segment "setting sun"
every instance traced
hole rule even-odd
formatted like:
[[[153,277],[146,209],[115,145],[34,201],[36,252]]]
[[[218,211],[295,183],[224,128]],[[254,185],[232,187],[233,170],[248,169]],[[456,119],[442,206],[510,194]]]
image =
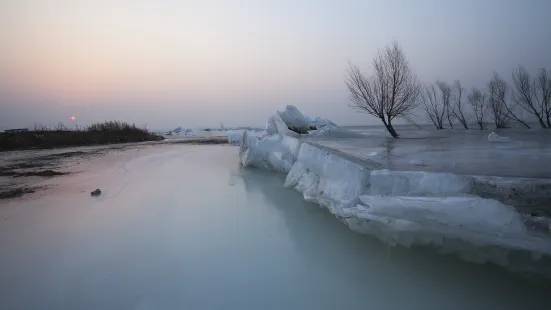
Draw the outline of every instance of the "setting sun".
[[[74,120],[75,122],[76,118],[75,116],[71,116],[70,118],[73,122]]]

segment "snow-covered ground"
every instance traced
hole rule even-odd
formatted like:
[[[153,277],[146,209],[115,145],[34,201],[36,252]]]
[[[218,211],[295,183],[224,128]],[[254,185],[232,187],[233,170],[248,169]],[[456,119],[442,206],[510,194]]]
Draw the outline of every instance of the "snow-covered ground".
[[[152,144],[116,149],[88,159],[85,154],[96,152],[97,148],[79,148],[79,154],[63,164],[72,174],[49,179],[49,189],[9,200],[0,200],[0,309],[271,309],[480,309],[545,309],[549,295],[548,280],[519,277],[492,266],[470,264],[423,249],[392,248],[368,236],[352,232],[329,213],[306,201],[296,191],[284,187],[284,176],[261,169],[244,169],[235,161],[239,149],[227,146],[205,146],[174,144]],[[325,189],[330,197],[345,188],[352,190],[354,180],[362,177],[362,170],[352,173],[358,167],[332,156],[328,165],[313,160],[309,169],[325,169]],[[500,212],[501,216],[482,219],[497,231],[507,230],[500,225],[515,219],[515,215]],[[414,200],[409,202],[411,217],[430,205],[416,205]],[[462,191],[462,185],[441,186],[440,191]],[[389,210],[374,209],[368,216],[383,210],[388,217],[398,210],[391,204]],[[435,228],[442,218],[440,213],[431,215],[431,228]],[[362,196],[358,203],[383,206],[380,201],[369,200]],[[44,151],[33,151],[15,154],[27,159]],[[466,212],[451,223],[457,225],[470,218]],[[302,149],[298,156],[315,155],[315,150]],[[98,197],[90,197],[90,191],[98,188],[104,193]],[[344,184],[333,182],[343,175],[350,177]],[[501,206],[483,206],[485,213]],[[47,151],[59,157],[65,150]],[[458,200],[452,200],[447,206],[451,209]],[[300,184],[307,186],[307,179],[301,179]],[[520,228],[513,224],[510,231]]]
[[[331,135],[333,124],[318,128],[312,133],[299,135],[286,129],[298,126],[296,120],[301,118],[308,124],[308,117],[281,117],[287,113],[297,114],[297,108],[287,108],[268,119],[266,127],[267,137],[259,138],[247,132],[242,136],[240,158],[244,167],[253,166],[287,173],[285,185],[302,193],[305,199],[323,206],[355,231],[376,236],[385,243],[392,246],[399,244],[406,247],[420,245],[433,247],[440,251],[455,253],[464,259],[475,262],[492,262],[511,269],[535,272],[551,276],[551,221],[543,216],[548,216],[551,199],[551,180],[525,177],[550,176],[542,165],[549,161],[551,145],[544,140],[532,139],[540,133],[528,132],[524,140],[514,136],[506,140],[492,136],[489,141],[484,132],[439,132],[427,136],[423,131],[402,134],[402,140],[392,140],[383,135],[371,134],[358,137],[360,133],[337,127],[338,135]],[[516,166],[505,172],[493,174],[501,165]],[[294,123],[285,122],[291,118]]]

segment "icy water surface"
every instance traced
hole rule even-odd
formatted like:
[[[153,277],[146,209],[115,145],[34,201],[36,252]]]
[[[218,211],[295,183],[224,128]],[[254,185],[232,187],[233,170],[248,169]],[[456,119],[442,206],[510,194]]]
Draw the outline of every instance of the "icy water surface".
[[[238,164],[236,148],[225,146],[188,146],[182,145],[151,148],[125,151],[115,157],[107,156],[82,172],[57,178],[58,186],[42,192],[0,202],[0,309],[381,309],[544,309],[549,299],[549,280],[524,278],[494,266],[468,264],[453,257],[437,255],[425,250],[390,249],[368,236],[355,233],[318,206],[304,202],[300,194],[282,187],[284,176],[254,169],[241,169]],[[92,198],[88,192],[99,187],[105,192],[100,198]]]
[[[307,136],[303,139],[320,145],[339,150],[358,158],[373,161],[380,164],[380,167],[392,170],[413,171],[449,172],[464,175],[481,175],[505,177],[544,178],[551,178],[551,143],[551,131],[532,129],[505,129],[496,131],[500,136],[509,137],[511,141],[507,143],[488,143],[488,134],[496,130],[465,130],[459,129],[439,131],[429,127],[417,128],[413,126],[396,126],[401,139],[392,139],[383,128],[375,126],[371,127],[348,127],[348,129],[366,135],[360,138],[336,138],[329,136]]]

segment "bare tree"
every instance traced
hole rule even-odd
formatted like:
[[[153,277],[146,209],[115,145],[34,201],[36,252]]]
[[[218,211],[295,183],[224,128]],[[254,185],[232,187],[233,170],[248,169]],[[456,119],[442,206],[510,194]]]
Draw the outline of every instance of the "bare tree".
[[[538,120],[539,123],[542,128],[547,128],[543,118],[544,114],[543,107],[535,99],[536,92],[537,88],[537,84],[533,83],[531,78],[529,74],[524,67],[519,67],[513,71],[512,76],[514,88],[513,89],[513,97],[517,105],[518,106],[529,113],[534,115]]]
[[[444,107],[449,126],[453,129],[453,124],[451,120],[453,115],[451,107],[451,99],[452,91],[451,86],[447,83],[441,81],[437,81],[437,85],[440,91],[442,103]]]
[[[462,97],[464,89],[459,81],[455,81],[452,93],[453,95],[453,101],[452,112],[454,116],[458,119],[465,129],[469,129],[468,127],[468,123],[465,116],[463,109],[463,102]]]
[[[551,80],[546,69],[542,68],[539,72],[534,81],[534,87],[533,85],[535,95],[534,96],[538,106],[542,112],[542,118],[545,118],[547,127],[549,129],[551,129]]]
[[[508,128],[509,114],[508,110],[506,106],[507,85],[505,81],[501,79],[496,72],[491,80],[488,85],[489,95],[489,104],[491,111],[492,115],[496,128]]]
[[[445,111],[445,107],[442,102],[438,100],[438,97],[436,92],[436,88],[433,84],[425,87],[421,91],[420,98],[424,109],[427,115],[436,128],[439,130],[444,129],[443,124]]]
[[[509,88],[507,82],[500,77],[496,72],[493,77],[489,84],[490,92],[490,104],[492,108],[495,106],[503,110],[504,116],[506,120],[512,120],[518,122],[527,128],[531,128],[522,117],[522,111],[518,110],[518,105],[514,104],[508,103],[507,96],[508,98]]]
[[[484,124],[486,113],[488,109],[488,105],[486,101],[486,94],[479,89],[473,88],[471,92],[468,96],[468,100],[474,112],[475,120],[479,126],[482,131],[484,128]]]
[[[400,46],[397,42],[393,42],[392,44],[379,51],[377,56],[373,61],[373,74],[366,78],[361,72],[359,68],[351,64],[348,73],[348,77],[345,82],[350,93],[351,107],[361,112],[366,113],[379,118],[383,123],[388,131],[394,138],[398,138],[398,134],[392,124],[393,120],[400,117],[407,118],[417,107],[418,83],[409,66],[407,59]]]
[[[505,82],[499,77],[496,72],[491,80],[488,85],[489,95],[489,105],[496,128],[508,128],[509,115],[506,106],[505,108],[505,103],[507,91],[507,86]]]

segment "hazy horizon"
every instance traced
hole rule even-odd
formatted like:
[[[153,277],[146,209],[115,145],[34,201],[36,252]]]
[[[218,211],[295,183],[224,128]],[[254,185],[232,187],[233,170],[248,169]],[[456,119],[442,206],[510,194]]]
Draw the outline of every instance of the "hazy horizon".
[[[377,119],[356,112],[348,107],[348,96],[344,81],[349,61],[359,65],[366,73],[377,50],[396,39],[401,44],[415,73],[422,82],[429,83],[438,79],[450,82],[459,79],[467,89],[473,86],[484,87],[494,71],[509,81],[513,68],[523,65],[532,72],[541,67],[551,69],[551,17],[551,1],[541,0],[515,1],[511,0],[463,1],[261,1],[155,1],[125,0],[119,1],[11,0],[0,2],[0,129],[62,122],[69,125],[116,119],[156,128],[229,126],[262,126],[266,118],[287,104],[295,105],[305,113],[331,119],[341,125],[377,125]]]

